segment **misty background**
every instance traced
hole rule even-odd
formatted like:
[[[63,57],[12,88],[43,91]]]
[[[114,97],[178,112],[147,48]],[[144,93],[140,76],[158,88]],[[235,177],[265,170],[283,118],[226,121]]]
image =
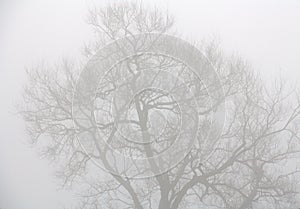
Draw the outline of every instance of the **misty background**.
[[[26,82],[25,67],[29,67],[41,61],[51,64],[55,64],[65,58],[73,60],[79,59],[84,44],[93,38],[93,31],[85,22],[88,9],[96,5],[104,5],[108,1],[58,0],[0,0],[0,119],[0,209],[39,209],[70,208],[76,206],[76,195],[70,190],[60,190],[54,175],[54,166],[46,159],[39,157],[38,150],[30,146],[24,128],[24,123],[17,113],[16,106],[20,101],[23,84]],[[221,47],[227,54],[235,53],[243,57],[251,64],[253,68],[261,73],[267,83],[280,74],[291,84],[296,84],[300,76],[300,0],[267,0],[263,1],[255,0],[250,1],[238,0],[184,0],[150,0],[146,3],[167,9],[174,15],[178,33],[186,40],[208,40],[215,39],[220,41]]]

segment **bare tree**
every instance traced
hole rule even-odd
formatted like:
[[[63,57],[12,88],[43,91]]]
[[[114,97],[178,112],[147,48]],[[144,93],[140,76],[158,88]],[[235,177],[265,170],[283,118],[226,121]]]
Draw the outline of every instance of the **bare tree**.
[[[111,42],[117,43],[120,38],[126,37],[128,45],[116,45],[116,50],[126,53],[126,46],[136,51],[136,55],[119,62],[108,71],[99,70],[103,75],[101,80],[97,81],[92,76],[85,79],[91,82],[97,82],[93,104],[85,103],[79,92],[75,93],[81,68],[66,62],[52,69],[40,64],[28,71],[29,81],[24,93],[24,104],[21,111],[27,124],[27,128],[34,142],[46,141],[43,145],[46,149],[44,154],[54,159],[59,158],[64,163],[60,172],[64,185],[71,185],[79,182],[82,192],[82,208],[158,208],[162,209],[191,208],[285,208],[294,206],[298,193],[296,181],[299,170],[294,165],[297,161],[300,149],[298,132],[299,126],[300,102],[295,93],[286,91],[284,82],[277,82],[271,90],[265,87],[259,79],[240,58],[224,56],[215,43],[198,45],[210,61],[219,77],[220,86],[214,82],[208,83],[218,92],[221,87],[224,95],[218,98],[211,98],[207,88],[185,63],[162,54],[138,54],[139,47],[147,45],[146,40],[137,38],[136,34],[156,33],[161,34],[172,33],[173,20],[171,16],[156,9],[146,8],[141,4],[124,2],[120,4],[112,4],[104,8],[90,10],[89,22],[96,31],[97,40],[85,48],[86,55],[94,60],[103,58],[96,53],[98,49]],[[167,150],[180,135],[180,147],[186,148],[188,139],[194,138],[193,145],[181,160],[177,160],[181,150],[176,150],[178,155],[170,155],[152,161],[152,157]],[[211,121],[212,114],[215,114],[223,102],[226,102],[226,122],[218,125],[217,121]],[[133,158],[132,162],[119,162],[114,155],[114,151]],[[133,160],[137,158],[145,158],[148,165],[143,167]],[[107,173],[102,172],[93,162],[100,163]],[[138,179],[134,177],[146,175],[151,177]],[[209,74],[200,74],[205,80]],[[77,136],[84,137],[83,141],[77,140]],[[154,84],[155,88],[145,88]],[[74,117],[74,112],[78,115],[83,117]],[[196,135],[190,134],[200,130]],[[184,121],[184,132],[181,122]],[[222,127],[222,133],[217,134]],[[105,139],[103,144],[99,139]],[[163,172],[163,168],[170,168]],[[177,75],[172,77],[170,73]]]

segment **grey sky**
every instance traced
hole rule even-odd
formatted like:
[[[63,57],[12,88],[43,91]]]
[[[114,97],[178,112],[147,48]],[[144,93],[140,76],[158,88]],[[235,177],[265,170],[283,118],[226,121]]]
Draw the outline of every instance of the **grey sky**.
[[[0,92],[1,96],[0,115],[0,209],[45,209],[62,208],[76,200],[68,191],[57,191],[56,180],[53,176],[53,170],[47,160],[39,158],[36,153],[36,149],[32,149],[26,142],[23,123],[15,113],[14,105],[18,102],[24,79],[24,66],[29,66],[41,60],[51,63],[58,62],[63,57],[75,58],[79,55],[83,43],[89,41],[93,34],[89,27],[85,24],[84,19],[88,8],[95,4],[104,4],[104,0],[99,3],[90,1],[72,0],[16,0],[10,1],[0,1]],[[237,53],[249,61],[256,69],[262,73],[265,79],[270,79],[270,76],[278,75],[279,68],[288,81],[295,82],[300,76],[300,29],[299,25],[300,19],[300,1],[296,0],[247,0],[184,0],[152,0],[153,4],[166,8],[175,15],[179,30],[186,39],[196,40],[218,38],[225,51]]]

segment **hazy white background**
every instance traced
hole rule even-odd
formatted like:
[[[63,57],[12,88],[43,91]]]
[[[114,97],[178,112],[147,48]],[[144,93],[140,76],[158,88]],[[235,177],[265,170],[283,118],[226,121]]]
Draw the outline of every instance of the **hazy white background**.
[[[76,198],[71,191],[58,190],[53,168],[46,159],[42,159],[37,155],[37,151],[28,145],[23,123],[16,113],[15,105],[20,101],[22,86],[25,82],[25,66],[30,66],[42,60],[53,64],[60,61],[63,57],[78,58],[84,42],[88,42],[93,36],[92,30],[85,22],[87,9],[95,5],[104,5],[106,1],[60,0],[0,0],[0,209],[58,209],[71,206],[76,206]],[[287,81],[293,83],[300,79],[300,0],[165,0],[147,0],[159,7],[166,8],[175,15],[178,26],[178,31],[183,34],[185,38],[197,40],[215,38],[219,39],[224,50],[228,53],[236,53],[248,60],[256,70],[261,72],[266,81],[276,77],[280,71]]]

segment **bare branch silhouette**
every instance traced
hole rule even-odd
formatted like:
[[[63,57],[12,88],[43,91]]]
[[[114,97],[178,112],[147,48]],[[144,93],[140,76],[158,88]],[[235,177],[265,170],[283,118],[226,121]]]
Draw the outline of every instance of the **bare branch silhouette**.
[[[144,209],[211,208],[285,208],[293,206],[299,193],[296,182],[299,170],[291,166],[284,166],[299,159],[299,125],[300,103],[294,92],[288,92],[283,82],[277,83],[273,89],[267,89],[259,78],[241,58],[225,56],[215,43],[198,45],[214,67],[219,77],[224,97],[212,98],[207,89],[221,90],[214,80],[209,85],[202,84],[201,79],[211,79],[209,74],[202,74],[200,80],[185,63],[168,56],[156,54],[137,54],[119,62],[111,69],[96,69],[105,73],[100,81],[92,76],[87,78],[91,83],[96,82],[98,87],[94,93],[94,104],[86,103],[82,100],[74,100],[74,94],[80,73],[79,68],[67,62],[51,68],[41,64],[28,70],[29,82],[24,91],[24,104],[21,112],[26,122],[28,131],[34,142],[47,141],[45,154],[52,159],[61,159],[64,163],[60,173],[64,185],[71,185],[76,181],[85,182],[80,184],[82,191],[82,208],[131,208]],[[98,40],[85,48],[86,56],[94,58],[99,48],[111,42],[119,43],[118,39],[126,37],[128,46],[116,45],[118,52],[126,54],[126,46],[136,51],[146,46],[145,39],[137,39],[136,34],[150,33],[171,34],[174,21],[170,15],[157,9],[145,8],[142,4],[124,2],[120,4],[112,4],[104,8],[91,10],[88,21],[97,33]],[[184,150],[195,129],[199,130],[191,150],[182,160],[169,170],[149,178],[136,179],[133,177],[150,173],[157,173],[177,160],[176,155],[155,159],[151,158],[169,149],[179,135],[183,135],[181,145]],[[226,118],[225,124],[210,120],[224,101]],[[117,161],[111,149],[133,159],[130,163]],[[85,152],[77,140],[76,135],[86,136]],[[106,174],[93,165],[93,160],[99,162],[110,172]],[[134,158],[146,158],[149,166],[142,167]],[[74,111],[83,117],[74,118]],[[171,72],[178,77],[165,75]],[[223,128],[221,135],[217,135],[218,130]],[[100,138],[105,140],[105,144],[99,142]],[[156,86],[139,90],[145,86]],[[74,102],[78,109],[72,109]],[[182,125],[181,120],[189,122]],[[112,52],[107,52],[107,56],[111,56]],[[181,155],[179,148],[177,155]]]

